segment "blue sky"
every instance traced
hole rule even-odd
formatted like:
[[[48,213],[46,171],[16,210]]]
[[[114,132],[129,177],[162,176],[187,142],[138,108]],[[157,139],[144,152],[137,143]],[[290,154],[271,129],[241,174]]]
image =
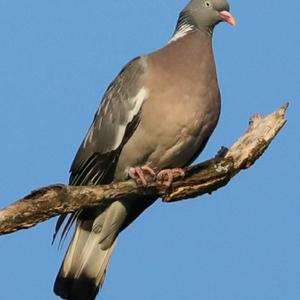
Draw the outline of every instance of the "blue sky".
[[[299,127],[300,67],[299,2],[287,3],[277,0],[246,3],[242,1],[231,0],[232,12],[238,20],[238,26],[234,28],[224,23],[217,27],[214,37],[214,47],[223,99],[222,115],[217,129],[199,160],[213,156],[222,145],[230,146],[245,130],[249,117],[257,112],[269,113],[288,100],[291,104],[288,113],[288,123],[269,149],[253,168],[242,173],[226,187],[209,196],[204,196],[199,199],[168,205],[157,202],[121,236],[110,264],[101,299],[145,299],[267,300],[298,299],[300,294],[300,240],[299,236],[300,220],[299,156],[300,150]],[[173,31],[179,11],[188,2],[184,0],[147,1],[143,0],[87,1],[70,0],[62,1],[16,1],[0,0],[0,162],[1,166],[0,205],[4,206],[36,188],[54,183],[67,183],[70,163],[88,128],[106,87],[126,62],[137,55],[148,53],[164,45]],[[56,246],[51,246],[51,240],[55,219],[33,228],[0,238],[0,264],[1,300],[47,300],[56,299],[52,292],[52,285],[62,259],[65,249],[58,251]]]

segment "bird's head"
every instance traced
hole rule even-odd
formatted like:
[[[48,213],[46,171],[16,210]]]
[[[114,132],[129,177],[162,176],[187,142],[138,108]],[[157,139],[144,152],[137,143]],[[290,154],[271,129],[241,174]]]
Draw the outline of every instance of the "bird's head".
[[[192,26],[196,29],[211,33],[214,27],[220,22],[224,21],[232,25],[236,25],[236,21],[230,13],[230,8],[228,2],[225,0],[191,0],[187,6],[183,10],[180,15],[180,20],[188,25]]]

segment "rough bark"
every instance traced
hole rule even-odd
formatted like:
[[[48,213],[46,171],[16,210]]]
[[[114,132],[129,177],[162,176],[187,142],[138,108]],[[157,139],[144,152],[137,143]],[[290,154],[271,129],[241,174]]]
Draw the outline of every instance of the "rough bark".
[[[257,159],[261,156],[286,122],[285,113],[289,105],[285,103],[280,109],[265,117],[258,114],[251,118],[248,129],[244,135],[240,138],[228,149],[224,150],[216,157],[203,163],[187,168],[185,177],[176,179],[171,188],[166,187],[162,184],[155,182],[150,182],[147,187],[143,187],[132,180],[114,184],[99,186],[75,186],[53,185],[35,190],[22,199],[0,210],[0,235],[14,232],[18,230],[28,228],[55,216],[62,214],[73,212],[79,209],[107,204],[114,201],[126,198],[147,195],[155,195],[162,198],[166,202],[172,202],[195,197],[212,192],[224,186],[237,174],[242,170],[248,168],[254,164]]]

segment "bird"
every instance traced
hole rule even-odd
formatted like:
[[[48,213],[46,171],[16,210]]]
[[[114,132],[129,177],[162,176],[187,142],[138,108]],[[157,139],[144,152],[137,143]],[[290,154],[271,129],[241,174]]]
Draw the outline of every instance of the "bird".
[[[184,168],[191,164],[203,150],[216,126],[220,115],[221,101],[212,44],[213,31],[216,25],[224,21],[234,26],[237,22],[230,12],[230,8],[227,0],[190,0],[180,13],[173,35],[165,46],[147,55],[142,55],[130,61],[120,72],[107,89],[90,127],[74,159],[70,169],[69,185],[97,185],[123,181],[131,178],[147,186],[146,174],[149,174],[171,186],[175,174],[184,174]],[[63,299],[74,300],[94,300],[103,284],[107,266],[119,234],[146,209],[158,199],[152,196],[146,196],[141,199],[125,199],[94,208],[83,209],[72,214],[66,219],[67,215],[62,215],[57,222],[55,236],[67,219],[62,236],[70,230],[72,224],[76,223],[75,231],[55,281],[54,292]]]

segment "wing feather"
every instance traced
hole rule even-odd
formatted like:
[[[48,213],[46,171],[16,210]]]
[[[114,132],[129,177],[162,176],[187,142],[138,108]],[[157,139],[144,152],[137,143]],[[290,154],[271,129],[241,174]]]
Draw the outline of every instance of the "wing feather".
[[[85,138],[78,151],[71,167],[71,177],[78,176],[79,173],[86,173],[89,168],[95,168],[94,162],[88,166],[86,163],[95,153],[99,153],[98,158],[103,161],[107,161],[107,158],[111,159],[107,154],[113,152],[117,156],[124,144],[133,133],[133,130],[129,131],[128,127],[135,130],[135,126],[130,125],[133,121],[138,122],[138,115],[148,95],[147,89],[144,85],[146,62],[145,57],[138,57],[126,65],[117,77],[108,88],[104,95],[103,100],[94,118],[94,120]],[[85,185],[88,178],[82,177]],[[106,162],[101,167],[107,169]],[[89,176],[89,178],[93,178],[95,174]],[[83,184],[80,180],[76,184]]]
[[[127,64],[108,88],[104,95],[102,102],[86,135],[76,155],[71,167],[69,185],[94,185],[112,182],[115,168],[121,151],[123,147],[134,132],[139,122],[139,117],[142,107],[148,96],[148,91],[144,84],[147,63],[145,57],[138,57]],[[80,213],[76,212],[70,216],[62,233],[61,241],[68,232]],[[55,228],[54,239],[62,225],[67,215],[63,215],[59,219]]]

